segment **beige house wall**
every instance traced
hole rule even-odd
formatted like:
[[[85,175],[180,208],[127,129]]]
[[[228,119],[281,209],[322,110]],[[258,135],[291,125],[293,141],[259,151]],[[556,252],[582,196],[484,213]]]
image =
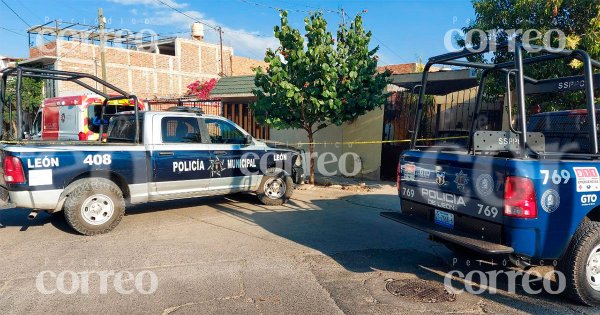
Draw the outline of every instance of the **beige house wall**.
[[[382,144],[378,143],[372,144],[351,144],[355,142],[381,141],[383,135],[384,107],[369,112],[359,117],[356,121],[339,126],[331,126],[317,133],[315,142],[344,142],[344,145],[327,145],[319,144],[315,146],[315,151],[320,155],[325,152],[330,152],[339,158],[345,153],[356,153],[360,158],[360,172],[356,177],[380,180],[381,171]],[[459,121],[465,126],[469,125],[474,108],[477,88],[452,93],[447,96],[434,96],[435,104],[441,104],[443,110],[445,105],[449,108],[442,113],[441,128],[454,129]],[[306,132],[298,129],[280,130],[271,129],[271,140],[285,142],[293,145],[300,142],[307,142]],[[338,164],[331,163],[324,167],[326,172],[334,172]],[[346,164],[349,171],[353,170],[354,162],[349,158]],[[484,104],[486,109],[500,109],[498,105]],[[398,87],[392,88],[388,87],[385,92],[398,91]],[[308,145],[299,146],[308,152]]]
[[[270,133],[270,140],[285,143],[297,148],[304,149],[308,155],[309,149],[309,145],[297,145],[295,144],[308,142],[307,133],[301,129],[291,129],[279,130],[271,128]],[[321,130],[316,133],[314,141],[318,143],[338,141],[342,141],[343,137],[343,131],[342,127],[334,126],[330,126]],[[343,152],[343,149],[341,145],[326,144],[317,144],[314,149],[318,156],[326,152],[331,152],[337,157],[341,156]],[[324,165],[325,173],[332,172],[337,172],[337,164],[333,164]],[[308,161],[305,165],[305,171],[308,176]],[[319,174],[318,169],[315,168],[315,172]]]
[[[321,159],[326,162],[333,160],[332,153],[337,159],[345,157],[345,163],[328,163],[322,165],[322,173],[316,167],[315,171],[324,175],[342,175],[339,169],[340,165],[345,166],[347,172],[353,172],[353,170],[360,170],[355,177],[379,180],[380,176],[381,158],[381,144],[350,144],[351,142],[378,141],[382,139],[383,125],[383,116],[384,110],[381,108],[369,112],[350,123],[346,123],[340,126],[330,126],[316,133],[315,138],[315,142],[320,143],[342,142],[345,144],[315,144],[315,151],[318,157],[326,154]],[[287,143],[295,147],[303,148],[308,154],[308,145],[296,146],[297,143],[308,143],[306,131],[299,129],[293,129],[281,130],[271,129],[271,140]],[[354,153],[359,156],[359,161],[354,161],[353,155],[349,153]]]

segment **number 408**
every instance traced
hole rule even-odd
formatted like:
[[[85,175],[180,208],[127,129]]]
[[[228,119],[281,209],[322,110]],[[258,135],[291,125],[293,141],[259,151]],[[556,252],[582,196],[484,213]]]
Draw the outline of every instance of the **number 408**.
[[[85,163],[83,164],[94,165],[110,165],[112,162],[111,156],[108,154],[101,155],[97,154],[98,155],[87,155],[83,162]]]

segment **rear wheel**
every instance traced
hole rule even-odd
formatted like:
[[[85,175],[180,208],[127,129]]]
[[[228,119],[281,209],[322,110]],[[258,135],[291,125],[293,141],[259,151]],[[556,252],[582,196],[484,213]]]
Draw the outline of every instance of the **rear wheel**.
[[[109,180],[100,178],[90,178],[80,182],[79,186],[72,191],[67,198],[64,207],[65,217],[70,226],[79,233],[86,235],[93,235],[106,233],[112,230],[120,223],[125,211],[125,202],[121,191],[118,186]]]
[[[566,282],[566,293],[571,299],[589,306],[600,306],[600,223],[591,221],[586,219],[579,228],[573,237],[566,252],[561,259],[558,265],[558,270],[565,274]]]
[[[263,177],[263,178],[257,193],[259,200],[266,205],[282,205],[290,199],[293,192],[294,186],[293,179],[282,171],[278,171],[274,169],[269,169]]]

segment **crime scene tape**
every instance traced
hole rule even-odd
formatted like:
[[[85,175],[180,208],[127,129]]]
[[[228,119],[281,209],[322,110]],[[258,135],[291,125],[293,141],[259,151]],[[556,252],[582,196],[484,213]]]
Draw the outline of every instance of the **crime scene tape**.
[[[410,142],[412,139],[402,139],[400,140],[389,140],[367,141],[357,141],[343,142],[345,141],[339,142],[300,142],[291,144],[280,142],[275,142],[292,146],[311,145],[343,145],[366,144],[376,144],[397,143]],[[418,142],[427,141],[433,141],[463,139],[468,139],[468,136],[456,136],[454,137],[430,138],[417,139]],[[274,143],[275,141],[265,140],[269,142]]]
[[[1,140],[0,144],[19,145],[29,144],[46,145],[70,145],[74,144],[79,145],[114,145],[117,143],[110,143],[94,141],[71,140],[57,141],[31,140],[24,140],[20,141],[12,140]],[[315,145],[348,145],[375,144],[398,143],[410,142],[412,139],[367,141],[331,142],[309,142],[287,143],[269,140],[260,139],[258,140],[276,144],[282,144],[290,146]],[[427,141],[437,141],[461,139],[468,139],[468,136],[456,136],[454,137],[430,138],[417,139],[418,142]],[[136,144],[130,143],[118,143],[118,145],[129,145],[133,146]]]

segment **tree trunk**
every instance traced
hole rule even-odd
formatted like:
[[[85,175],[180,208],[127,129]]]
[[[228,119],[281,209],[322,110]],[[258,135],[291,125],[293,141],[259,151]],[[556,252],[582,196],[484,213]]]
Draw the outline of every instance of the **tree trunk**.
[[[311,130],[307,130],[308,133],[309,147],[310,168],[309,173],[309,183],[314,185],[315,181],[314,167],[315,162],[314,155],[314,132]]]

